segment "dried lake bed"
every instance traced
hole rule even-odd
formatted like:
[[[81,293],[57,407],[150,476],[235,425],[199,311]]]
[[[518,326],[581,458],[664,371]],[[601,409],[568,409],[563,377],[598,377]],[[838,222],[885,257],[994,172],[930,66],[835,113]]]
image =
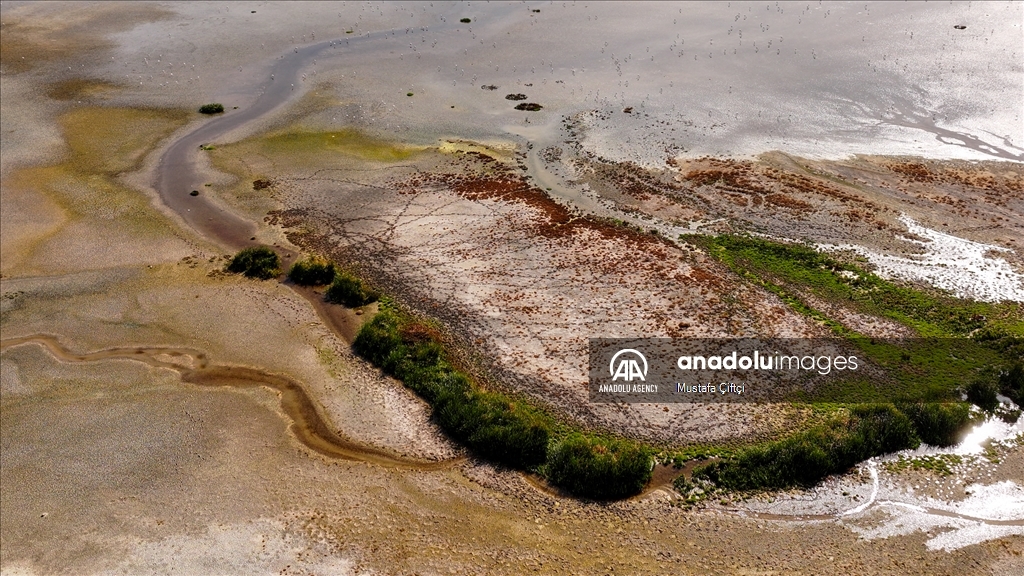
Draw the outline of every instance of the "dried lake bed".
[[[316,249],[349,264],[410,307],[441,322],[494,383],[526,394],[573,421],[662,442],[710,442],[777,434],[800,422],[799,410],[596,406],[586,402],[584,349],[587,336],[817,336],[826,330],[762,288],[741,282],[697,246],[669,241],[682,233],[743,231],[859,250],[881,273],[981,299],[1020,301],[1022,232],[1021,5],[1010,3],[931,5],[745,3],[636,5],[568,2],[527,4],[147,4],[141,5],[4,3],[2,162],[3,417],[1,565],[4,573],[689,573],[1015,573],[1023,563],[1020,430],[999,430],[1003,441],[959,460],[949,473],[872,461],[815,489],[683,510],[668,485],[612,505],[587,503],[539,491],[524,476],[474,460],[442,435],[419,398],[354,355],[336,322],[358,323],[373,313],[333,320],[288,286],[223,275],[225,255],[252,238],[292,254]],[[846,310],[845,321],[881,335],[900,328]],[[211,387],[189,375],[211,366],[239,371]],[[224,102],[228,112],[215,122],[190,112],[207,100]],[[513,92],[544,108],[517,112]],[[346,454],[316,450],[323,433]],[[299,386],[315,410],[292,396],[288,386]],[[178,164],[162,163],[182,141]],[[221,222],[249,223],[243,234]],[[254,191],[258,177],[274,185]]]

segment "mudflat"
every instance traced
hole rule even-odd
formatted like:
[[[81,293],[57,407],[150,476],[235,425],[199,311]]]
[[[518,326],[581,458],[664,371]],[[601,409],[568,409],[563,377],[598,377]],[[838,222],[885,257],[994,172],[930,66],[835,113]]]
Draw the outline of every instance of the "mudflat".
[[[957,447],[875,458],[809,489],[726,496],[689,508],[670,480],[691,470],[660,465],[650,485],[636,497],[602,504],[573,498],[528,475],[482,461],[443,434],[425,401],[351,351],[352,339],[377,306],[350,310],[322,302],[322,291],[224,273],[230,254],[251,243],[275,247],[288,265],[309,252],[330,256],[415,313],[436,322],[467,370],[488,386],[525,397],[565,422],[674,448],[763,441],[801,428],[815,414],[795,406],[603,405],[587,402],[587,337],[820,337],[830,329],[763,284],[746,281],[706,247],[684,236],[741,233],[808,242],[905,284],[998,306],[1007,324],[1023,319],[1024,175],[1020,162],[1020,5],[891,6],[885,3],[807,6],[733,3],[726,5],[313,5],[6,3],[3,7],[0,257],[1,564],[4,574],[205,573],[785,573],[1015,574],[1024,564],[1021,425],[988,419]],[[860,334],[907,336],[906,324],[806,292],[802,301]],[[198,105],[219,100],[227,110],[216,120],[197,114]],[[518,92],[542,109],[516,111]]]

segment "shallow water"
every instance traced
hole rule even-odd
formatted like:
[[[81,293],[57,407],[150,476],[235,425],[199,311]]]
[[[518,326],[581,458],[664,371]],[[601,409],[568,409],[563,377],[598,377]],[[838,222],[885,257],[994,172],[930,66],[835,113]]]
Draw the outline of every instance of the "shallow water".
[[[557,127],[562,117],[593,111],[584,142],[589,150],[612,159],[662,166],[667,155],[751,155],[776,149],[807,157],[843,157],[856,153],[952,158],[1021,160],[1024,156],[1023,89],[1024,6],[1015,2],[919,3],[722,2],[697,4],[580,2],[455,4],[435,3],[308,5],[301,10],[262,4],[256,15],[229,5],[174,5],[185,24],[169,32],[167,23],[151,23],[116,37],[123,47],[107,74],[154,91],[147,97],[166,101],[227,100],[246,110],[265,86],[278,57],[302,61],[295,91],[330,82],[340,102],[317,118],[328,125],[356,125],[428,144],[449,133],[469,138],[512,137],[518,127],[540,124]],[[503,96],[519,92],[545,107],[541,112],[519,112]],[[331,39],[341,42],[313,62],[312,51]]]

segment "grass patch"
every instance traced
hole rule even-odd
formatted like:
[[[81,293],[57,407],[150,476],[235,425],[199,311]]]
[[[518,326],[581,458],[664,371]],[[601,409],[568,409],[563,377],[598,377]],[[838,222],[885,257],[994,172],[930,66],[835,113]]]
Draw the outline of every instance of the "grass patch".
[[[908,470],[929,471],[940,475],[947,476],[953,474],[953,468],[963,463],[964,459],[962,456],[953,454],[943,454],[941,455],[930,455],[914,458],[908,458],[902,455],[896,460],[883,464],[883,468],[890,472],[897,473],[903,472]]]
[[[243,249],[234,256],[226,268],[228,272],[243,274],[247,277],[265,280],[273,278],[280,274],[280,260],[277,254],[267,246],[257,246]]]
[[[964,337],[983,329],[999,334],[1024,336],[1024,318],[1018,305],[1011,303],[998,304],[970,301],[899,285],[884,279],[854,264],[842,262],[809,246],[783,243],[745,236],[723,235],[715,237],[686,234],[683,240],[704,247],[713,256],[742,276],[762,285],[771,284],[779,288],[796,287],[807,290],[819,297],[848,305],[859,312],[889,318],[913,328],[923,337]]]
[[[776,242],[747,236],[725,235],[715,237],[686,234],[681,239],[704,248],[740,276],[773,292],[794,309],[830,327],[837,335],[848,339],[862,351],[865,357],[890,375],[883,383],[853,379],[833,384],[815,394],[799,398],[803,401],[873,402],[897,400],[908,401],[941,402],[957,400],[965,380],[981,382],[973,394],[991,405],[991,383],[1005,374],[996,386],[1012,389],[1017,386],[1015,376],[1008,375],[1013,366],[1024,354],[1024,312],[1019,304],[975,302],[890,282],[852,263],[842,262],[809,246]],[[909,327],[921,337],[898,341],[867,338],[807,304],[802,294],[808,294],[863,314],[890,319]]]
[[[366,286],[360,279],[351,274],[341,271],[336,271],[333,275],[333,279],[324,296],[328,302],[343,305],[350,308],[355,308],[369,304],[378,300],[379,294]]]
[[[336,268],[334,264],[319,256],[312,256],[296,262],[290,270],[288,276],[290,280],[297,284],[305,286],[317,286],[330,284],[335,278],[336,272]]]

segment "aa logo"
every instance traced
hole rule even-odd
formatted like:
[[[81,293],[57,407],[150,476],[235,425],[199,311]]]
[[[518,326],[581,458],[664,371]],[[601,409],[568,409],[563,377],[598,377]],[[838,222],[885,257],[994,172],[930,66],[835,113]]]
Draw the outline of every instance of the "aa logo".
[[[635,378],[645,382],[645,377],[648,371],[648,364],[644,355],[635,349],[624,349],[617,352],[612,358],[610,364],[610,372],[613,382],[621,378],[627,382],[632,382]],[[642,370],[638,361],[642,362]]]

